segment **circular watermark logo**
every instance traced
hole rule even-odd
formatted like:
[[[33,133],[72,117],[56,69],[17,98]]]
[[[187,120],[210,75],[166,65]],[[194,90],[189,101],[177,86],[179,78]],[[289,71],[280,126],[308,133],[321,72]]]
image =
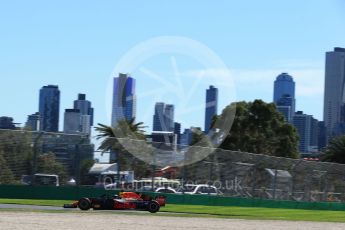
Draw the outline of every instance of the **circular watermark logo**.
[[[106,98],[107,114],[111,114],[111,118],[114,135],[121,148],[147,163],[162,166],[179,166],[191,164],[207,157],[222,143],[231,128],[235,114],[235,106],[228,107],[226,117],[217,120],[218,107],[224,107],[235,101],[236,92],[232,76],[228,68],[219,56],[204,44],[189,38],[176,36],[160,36],[137,44],[122,56],[116,65],[108,83]],[[145,126],[153,124],[146,129],[146,136],[139,132],[137,123],[143,121]]]

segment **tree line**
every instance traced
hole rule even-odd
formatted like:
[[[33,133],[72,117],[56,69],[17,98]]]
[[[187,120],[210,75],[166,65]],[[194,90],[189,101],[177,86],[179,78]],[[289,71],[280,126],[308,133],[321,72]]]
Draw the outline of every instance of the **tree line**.
[[[51,152],[45,153],[39,153],[36,159],[36,163],[34,168],[34,153],[31,134],[29,132],[9,131],[0,131],[0,184],[20,184],[23,175],[31,175],[35,173],[55,174],[59,176],[61,182],[64,183],[66,182],[68,176],[65,167],[55,159],[55,154]]]

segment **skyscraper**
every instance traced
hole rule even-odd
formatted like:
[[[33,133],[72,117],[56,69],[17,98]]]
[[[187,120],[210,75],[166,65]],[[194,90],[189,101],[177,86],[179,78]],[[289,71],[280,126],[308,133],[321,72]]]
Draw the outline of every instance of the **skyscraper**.
[[[80,114],[80,127],[79,131],[82,133],[86,134],[90,134],[91,132],[91,126],[93,126],[94,114],[94,110],[91,106],[91,102],[87,100],[86,99],[86,95],[84,94],[78,94],[78,99],[74,101],[74,109],[75,109],[79,110]]]
[[[162,102],[157,102],[155,105],[155,112],[153,118],[153,131],[167,131],[174,132],[174,105],[168,104],[166,104]]]
[[[204,129],[206,133],[208,133],[211,127],[213,117],[216,115],[217,115],[218,97],[218,89],[211,85],[206,91],[206,99],[205,118],[205,125]]]
[[[278,75],[274,83],[274,102],[276,103],[285,95],[290,95],[294,100],[295,98],[295,83],[293,80],[292,76],[291,76],[287,73],[280,73],[282,74]]]
[[[312,117],[311,118],[311,125],[310,130],[311,132],[310,137],[309,152],[318,152],[319,150],[319,142],[318,144],[319,138],[319,121],[316,119]]]
[[[155,105],[153,120],[153,131],[165,131],[167,130],[165,126],[166,126],[165,124],[164,117],[165,103],[161,102],[157,102]]]
[[[86,95],[84,94],[78,94],[78,99],[74,101],[74,105],[73,109],[67,109],[65,110],[64,119],[64,132],[67,133],[75,133],[86,134],[90,135],[91,133],[91,125],[92,127],[94,109],[91,106],[91,102],[87,100],[86,99]]]
[[[126,74],[119,73],[119,77],[114,78],[113,92],[112,115],[112,126],[116,126],[118,121],[124,119],[128,121],[136,117],[136,106],[135,83],[135,79]]]
[[[174,134],[177,135],[177,144],[180,144],[181,142],[181,123],[175,122],[174,123]]]
[[[295,83],[293,80],[292,76],[291,76],[287,73],[280,73],[282,74],[278,75],[274,83],[274,91],[273,100],[274,102],[277,106],[278,112],[279,110],[283,114],[286,119],[286,121],[291,122],[293,116],[295,112]]]
[[[282,114],[283,114],[283,115],[285,119],[285,121],[290,122],[292,121],[291,111],[292,111],[291,108],[291,106],[277,106],[277,110]]]
[[[293,117],[293,124],[296,128],[298,132],[300,139],[299,147],[299,151],[302,153],[308,153],[311,142],[311,134],[312,126],[311,128],[312,122],[312,116],[310,115],[305,114],[301,111],[297,111]]]
[[[277,108],[277,110],[281,112],[284,116],[287,122],[291,122],[293,116],[295,111],[295,99],[291,96],[289,94],[285,94],[276,102]]]
[[[340,135],[345,133],[344,127],[345,121],[345,48],[340,48],[336,47],[333,51],[326,53],[325,78],[324,106],[324,120],[328,139],[334,136]]]
[[[319,121],[318,124],[318,149],[321,151],[325,148],[327,144],[326,143],[326,132],[327,134],[326,130],[325,123],[324,121]]]
[[[82,115],[81,113],[80,126],[80,132],[84,134],[91,134],[91,123],[92,125],[91,116],[89,115]]]
[[[59,118],[60,96],[60,92],[57,85],[49,85],[48,86],[44,86],[40,89],[39,102],[40,124],[40,131],[54,132],[58,132],[59,128]]]
[[[174,132],[174,105],[168,104],[166,104],[164,113],[165,115],[165,122],[167,130],[168,131],[170,131]]]
[[[81,114],[79,109],[66,109],[64,115],[64,133],[79,133],[81,129]]]

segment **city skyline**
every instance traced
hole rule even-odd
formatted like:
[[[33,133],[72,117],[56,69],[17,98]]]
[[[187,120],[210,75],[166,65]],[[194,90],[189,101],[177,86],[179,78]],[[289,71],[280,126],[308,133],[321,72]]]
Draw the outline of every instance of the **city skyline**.
[[[325,134],[318,132],[322,127],[317,119],[313,119],[313,115],[304,114],[301,110],[295,113],[295,105],[296,101],[295,94],[295,83],[292,76],[285,72],[277,76],[274,82],[273,97],[273,101],[277,106],[277,110],[283,113],[287,121],[295,126],[300,136],[300,143],[299,148],[302,153],[309,153],[320,147],[318,143],[320,136]],[[135,93],[136,79],[127,74],[118,73],[118,77],[114,77],[113,96],[112,122],[114,122],[114,114],[120,119],[125,118],[129,120],[135,117],[136,105],[136,95]],[[84,130],[90,130],[93,120],[94,111],[91,106],[91,102],[86,100],[86,94],[78,94],[78,98],[73,103],[73,109],[65,109],[63,133],[90,133],[90,131],[86,132]],[[37,125],[37,118],[43,123],[44,119],[46,124],[39,129],[46,131],[52,131],[51,127],[56,125],[60,117],[53,114],[59,109],[60,99],[60,91],[57,85],[47,85],[40,89],[39,107],[43,116],[39,117],[37,113],[28,116],[27,125],[32,121],[31,126]],[[174,105],[156,101],[153,116],[152,131],[161,131],[176,132],[176,124],[181,132],[181,125],[175,122],[174,117]],[[345,79],[345,75],[342,66],[345,66],[344,57],[345,49],[336,47],[333,52],[326,52],[326,71],[325,75],[326,83],[330,84],[335,81],[340,84]],[[218,89],[211,84],[206,90],[205,111],[205,132],[208,133],[208,127],[214,115],[217,115]],[[336,91],[331,99],[340,99],[343,91],[342,87],[340,93]],[[325,83],[325,96],[330,88]],[[342,105],[339,101],[337,109],[341,111]],[[85,115],[88,119],[82,119]]]
[[[187,37],[203,43],[219,55],[231,71],[237,88],[237,100],[253,101],[257,97],[269,102],[272,97],[272,83],[278,73],[287,72],[296,78],[296,95],[299,99],[295,110],[302,110],[322,120],[323,108],[324,53],[334,47],[345,47],[345,31],[340,29],[345,18],[342,10],[344,6],[343,1],[291,1],[278,4],[276,1],[252,2],[249,8],[246,2],[221,1],[218,5],[210,1],[202,2],[194,1],[159,4],[155,1],[136,2],[136,7],[126,2],[116,3],[112,1],[106,1],[102,4],[90,2],[79,3],[62,0],[52,5],[35,2],[23,2],[19,4],[12,2],[4,2],[0,10],[0,25],[4,35],[0,39],[0,74],[3,87],[0,93],[0,98],[5,98],[0,107],[0,114],[13,117],[15,121],[24,124],[27,115],[36,111],[37,90],[43,85],[50,84],[58,85],[62,89],[61,108],[69,108],[71,99],[80,92],[86,92],[96,108],[95,121],[109,125],[106,108],[110,103],[105,100],[105,93],[113,68],[125,53],[138,43],[157,36],[172,35]],[[152,81],[148,80],[143,74],[132,73],[137,79],[137,85],[152,85]],[[186,64],[185,69],[195,73],[212,71]],[[153,109],[153,105],[144,103],[137,109],[138,114],[144,114],[146,106]],[[161,76],[168,77],[174,71],[163,68]],[[194,125],[203,127],[203,119],[196,120]],[[215,18],[204,17],[211,12],[215,13]],[[289,15],[281,14],[282,10],[293,13]],[[137,17],[128,17],[126,12],[130,12]],[[222,70],[214,70],[221,78]],[[184,60],[176,59],[176,64],[181,64]],[[204,100],[204,94],[200,94],[200,100]],[[320,17],[325,12],[330,12],[324,17]],[[114,15],[114,9],[121,9]],[[14,94],[13,87],[19,89]],[[179,18],[174,14],[179,11]],[[60,117],[64,116],[61,109]],[[219,109],[225,106],[221,103]],[[191,125],[189,121],[184,124]]]
[[[58,85],[54,85],[48,84],[50,85],[43,86],[41,89],[41,90],[47,88],[52,88],[56,89],[57,88],[59,92],[59,96],[60,98],[61,91]],[[135,85],[135,78],[130,77],[130,75],[129,74],[125,74],[119,73],[119,76],[125,76],[131,79],[134,83],[133,85]],[[76,104],[78,100],[80,100],[83,95],[84,95],[84,99],[81,100],[85,100],[85,94],[78,94],[79,99],[74,101],[74,107],[76,107]],[[282,73],[281,75],[280,73],[274,82],[276,82],[279,76],[286,75],[290,77],[292,77],[286,73]],[[62,127],[57,130],[62,131],[64,130],[63,122],[61,122],[59,126]],[[185,126],[185,128],[195,127],[199,127],[198,125],[192,124],[189,126]],[[88,112],[91,113],[92,113],[91,120],[93,124],[93,108]],[[70,110],[72,109],[63,108],[62,110],[63,112],[64,114],[65,110]],[[114,85],[116,81],[115,79],[118,79],[116,76],[114,79]],[[33,115],[24,115],[27,116],[32,116],[36,114],[31,114]],[[125,83],[124,87],[125,86],[124,88],[128,88]],[[293,82],[294,88],[295,86],[295,82]],[[167,105],[175,107],[173,106],[175,105],[170,105],[168,104]],[[338,49],[342,49],[343,51],[343,48],[336,48]],[[273,95],[275,91],[276,90],[273,90]],[[63,116],[64,115],[60,116],[58,116],[62,118]],[[25,122],[21,124],[25,124],[27,122]],[[273,102],[271,101],[265,101],[268,102]],[[262,99],[260,98],[255,98],[258,99]],[[213,87],[212,85],[209,87]],[[206,89],[206,91],[208,90],[210,89]],[[281,111],[283,114],[285,113]],[[135,91],[134,88],[133,91]],[[284,97],[280,98],[281,99]],[[236,100],[239,101],[241,100]],[[71,112],[73,111],[68,111]],[[58,119],[61,120],[63,119]]]

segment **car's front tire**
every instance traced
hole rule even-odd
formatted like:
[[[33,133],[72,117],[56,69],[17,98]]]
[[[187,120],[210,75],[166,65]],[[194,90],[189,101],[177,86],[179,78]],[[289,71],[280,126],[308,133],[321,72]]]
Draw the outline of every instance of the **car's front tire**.
[[[148,205],[148,206],[147,210],[152,213],[155,213],[159,211],[160,207],[159,203],[156,201],[151,201]]]
[[[91,207],[91,203],[90,199],[86,198],[81,198],[78,203],[78,206],[81,210],[86,211],[90,209]]]

